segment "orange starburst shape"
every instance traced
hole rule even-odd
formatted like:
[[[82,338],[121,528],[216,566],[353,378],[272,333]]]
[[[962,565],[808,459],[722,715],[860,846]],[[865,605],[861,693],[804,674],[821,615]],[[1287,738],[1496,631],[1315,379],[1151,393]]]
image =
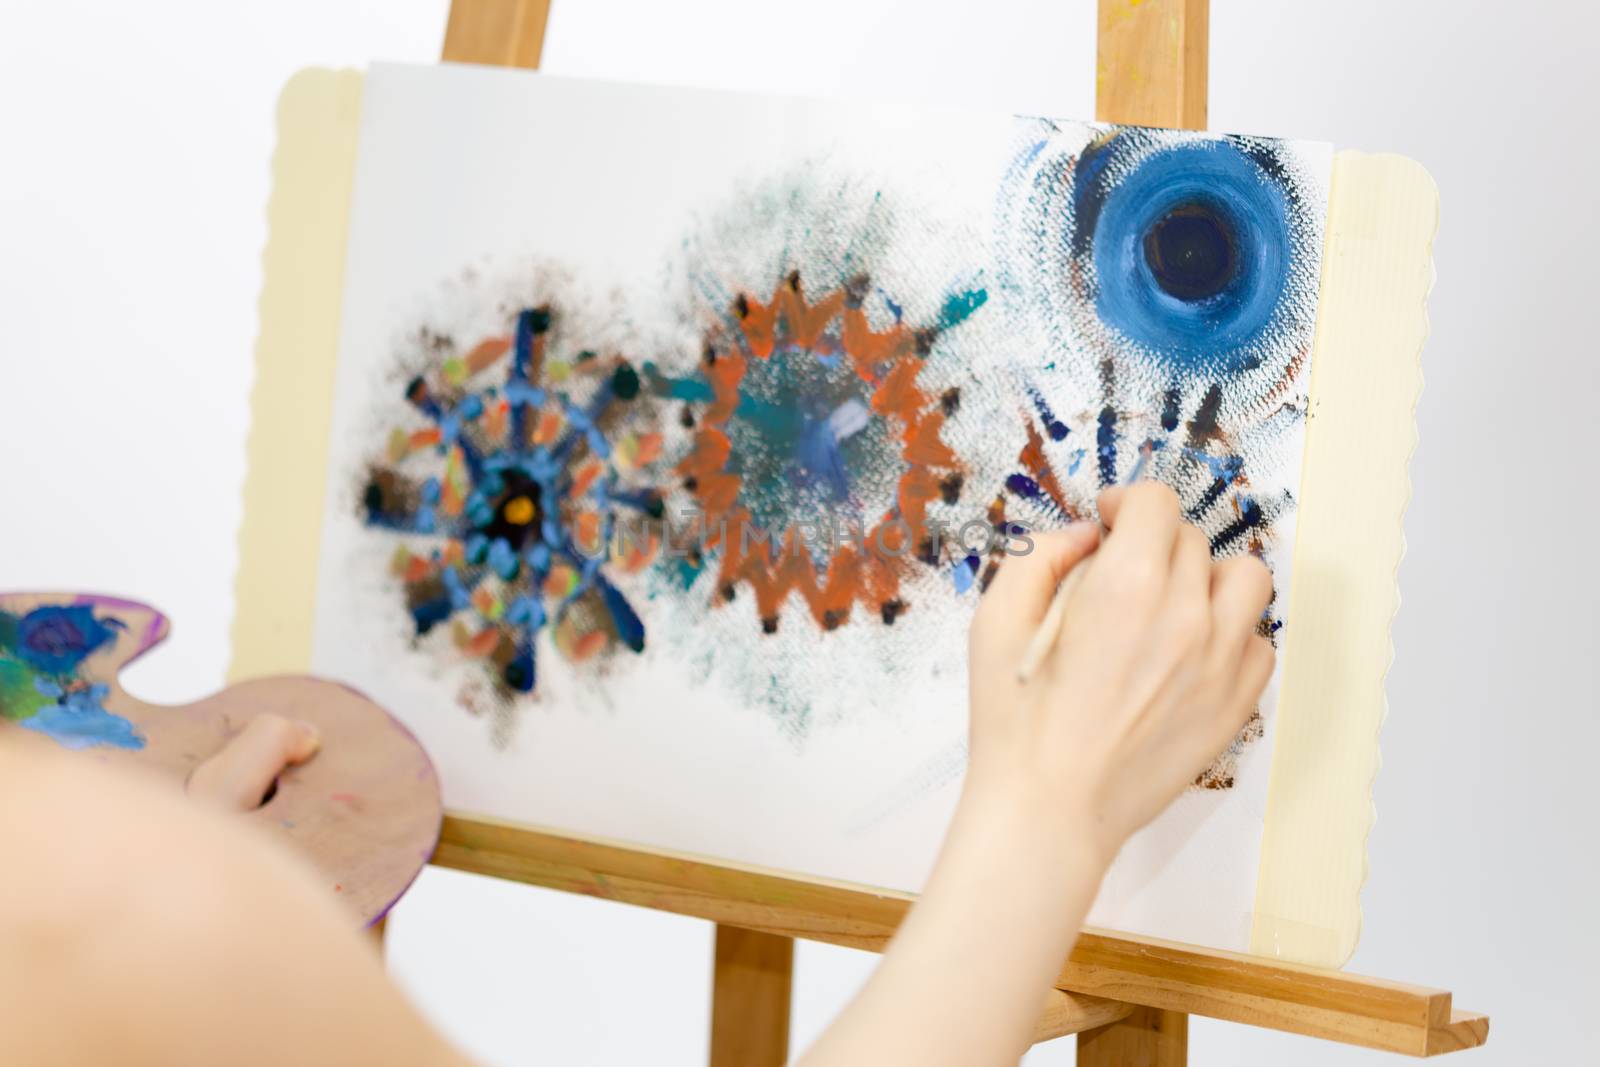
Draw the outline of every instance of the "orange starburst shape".
[[[916,329],[898,319],[885,330],[874,330],[862,305],[871,283],[861,275],[813,302],[806,297],[798,271],[789,273],[766,303],[746,294],[735,299],[728,326],[712,333],[696,379],[654,379],[657,393],[703,402],[694,423],[692,448],[676,469],[699,507],[705,555],[718,555],[717,596],[731,602],[742,584],[751,590],[764,631],[775,632],[781,608],[791,593],[801,595],[818,626],[831,631],[847,621],[858,604],[890,624],[908,608],[901,587],[912,567],[937,562],[928,519],[929,507],[937,500],[956,503],[962,487],[962,464],[940,435],[959,398],[955,390],[932,396],[918,381],[939,327]],[[777,524],[757,499],[800,483],[816,485],[844,505],[845,522],[836,515],[787,514]],[[895,472],[877,494],[860,492],[861,469]]]

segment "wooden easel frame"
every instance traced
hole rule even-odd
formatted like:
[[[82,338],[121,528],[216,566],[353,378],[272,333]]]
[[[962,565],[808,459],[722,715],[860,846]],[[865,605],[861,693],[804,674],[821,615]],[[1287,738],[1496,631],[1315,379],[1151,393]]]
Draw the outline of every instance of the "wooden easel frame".
[[[788,1056],[793,939],[799,937],[875,951],[884,948],[913,897],[564,834],[451,816],[445,819],[436,865],[703,918],[716,922],[711,1067],[778,1067]],[[1451,993],[1243,955],[1097,931],[1086,931],[1063,966],[1035,1037],[1040,1041],[1077,1033],[1079,1067],[1178,1067],[1187,1061],[1187,1016],[1194,1014],[1421,1057],[1475,1047],[1487,1040],[1488,1017],[1453,1010]],[[1096,118],[1115,123],[1198,129],[1206,126],[1209,0],[1099,0]],[[442,57],[445,61],[537,68],[551,0],[452,0]]]

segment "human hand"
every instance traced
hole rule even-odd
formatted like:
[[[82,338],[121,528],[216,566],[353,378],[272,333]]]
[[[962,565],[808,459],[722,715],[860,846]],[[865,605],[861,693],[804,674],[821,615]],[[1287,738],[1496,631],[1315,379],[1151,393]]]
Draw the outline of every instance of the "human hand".
[[[0,1030],[0,1064],[55,1065],[115,1064],[119,1067],[280,1067],[283,1063],[427,1067],[469,1067],[469,1063],[423,1020],[388,979],[368,937],[355,931],[346,905],[328,891],[328,881],[261,820],[241,818],[193,799],[147,768],[108,765],[67,752],[39,734],[0,723],[0,853],[8,862],[0,882],[0,1000],[7,1010]],[[285,717],[258,715],[212,762],[212,771],[281,765],[307,753],[302,725]],[[260,802],[263,779],[218,775],[238,785],[247,808]],[[92,1025],[84,1022],[83,1004],[95,1005]]]
[[[982,600],[970,633],[971,747],[968,794],[1018,797],[1034,813],[1070,816],[1088,831],[1095,860],[1106,867],[1128,837],[1162,811],[1238,733],[1270,678],[1275,658],[1271,645],[1255,631],[1272,591],[1271,577],[1261,560],[1248,556],[1213,562],[1205,534],[1181,521],[1177,496],[1158,482],[1102,492],[1099,502],[1105,537],[1093,522],[1034,537],[1034,551],[1007,561]],[[1087,569],[1068,599],[1059,641],[1028,684],[1018,683],[1016,670],[1062,579],[1076,566]]]
[[[284,770],[309,760],[320,748],[320,737],[316,728],[267,712],[251,720],[242,731],[227,742],[222,750],[195,768],[185,787],[188,794],[231,811],[246,812],[260,807]]]
[[[933,871],[869,983],[804,1057],[805,1067],[853,1067],[857,1064],[916,1063],[930,1066],[1016,1063],[1030,1043],[1043,991],[1053,983],[1119,847],[1197,777],[1243,725],[1272,672],[1273,651],[1254,631],[1271,594],[1271,578],[1258,559],[1212,562],[1207,537],[1180,521],[1177,497],[1163,485],[1143,484],[1101,494],[1100,514],[1110,533],[1090,522],[1036,537],[1032,553],[1006,561],[981,601],[970,634],[971,741],[966,784]],[[1068,596],[1059,639],[1027,684],[1018,681],[1018,669],[1062,579],[1075,567],[1086,568]]]

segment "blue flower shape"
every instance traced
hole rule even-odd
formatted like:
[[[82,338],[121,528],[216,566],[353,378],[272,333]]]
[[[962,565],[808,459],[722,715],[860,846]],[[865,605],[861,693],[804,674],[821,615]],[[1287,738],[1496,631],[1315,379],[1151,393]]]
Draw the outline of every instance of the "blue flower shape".
[[[115,638],[114,626],[95,618],[91,605],[49,605],[35,608],[18,621],[16,655],[35,669],[48,674],[61,675],[73,673],[88,656]]]

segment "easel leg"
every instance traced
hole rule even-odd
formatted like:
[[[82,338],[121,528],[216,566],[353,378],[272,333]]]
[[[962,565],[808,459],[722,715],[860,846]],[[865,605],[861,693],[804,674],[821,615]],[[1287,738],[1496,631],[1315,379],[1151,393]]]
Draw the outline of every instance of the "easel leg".
[[[787,1061],[793,960],[793,939],[786,937],[720,925],[716,926],[710,1059],[710,1067],[780,1067]]]
[[[1123,1020],[1078,1034],[1077,1067],[1183,1067],[1187,1062],[1187,1013],[1140,1007]]]
[[[1207,121],[1209,0],[1099,0],[1096,106],[1096,118],[1105,122],[1203,130]]]

